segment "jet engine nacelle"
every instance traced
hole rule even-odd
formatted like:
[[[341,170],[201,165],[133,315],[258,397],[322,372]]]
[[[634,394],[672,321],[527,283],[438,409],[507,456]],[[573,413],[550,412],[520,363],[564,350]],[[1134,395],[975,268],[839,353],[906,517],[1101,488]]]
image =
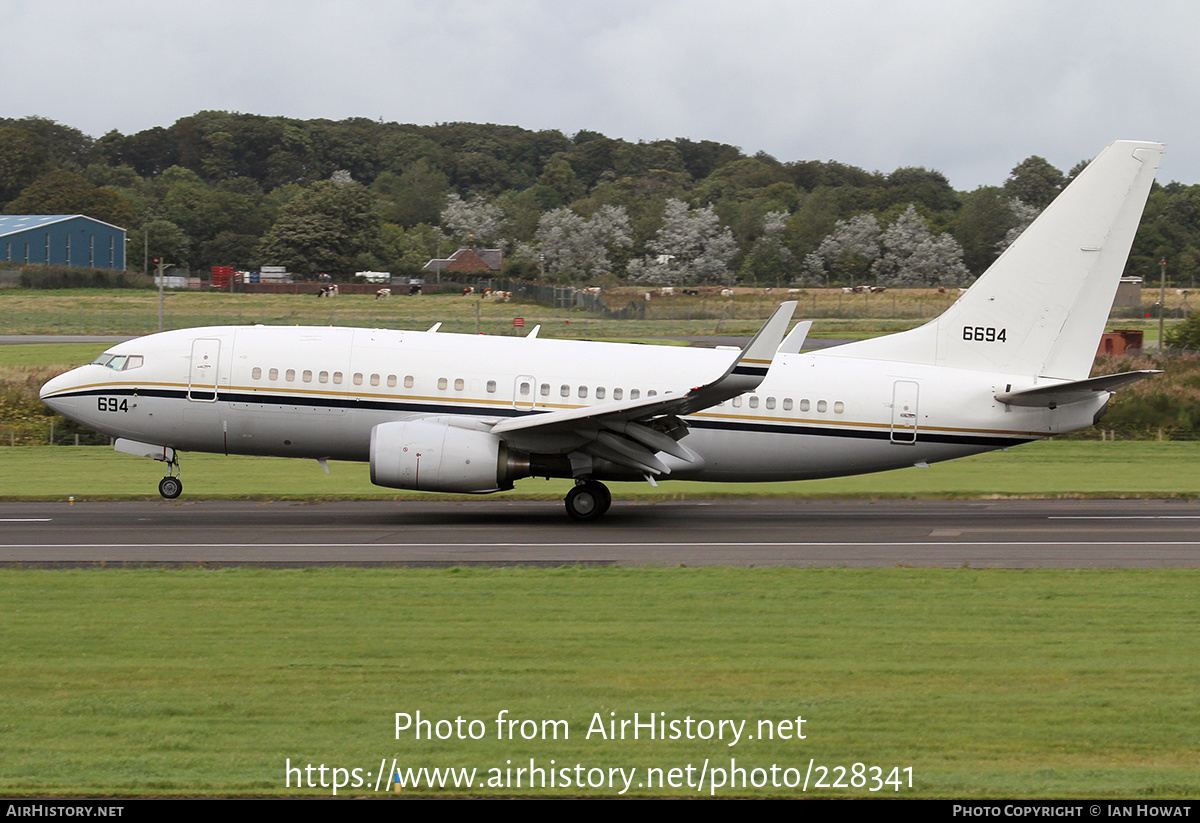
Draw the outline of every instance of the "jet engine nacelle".
[[[512,487],[508,465],[508,449],[498,436],[486,431],[454,425],[444,417],[382,423],[372,429],[370,449],[370,477],[374,484],[386,487],[428,491],[469,493],[490,492]]]

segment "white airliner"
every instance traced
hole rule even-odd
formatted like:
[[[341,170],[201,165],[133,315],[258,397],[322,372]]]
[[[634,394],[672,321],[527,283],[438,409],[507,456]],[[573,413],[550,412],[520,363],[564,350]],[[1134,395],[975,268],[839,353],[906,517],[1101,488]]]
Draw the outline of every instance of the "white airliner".
[[[565,506],[572,519],[590,521],[606,512],[612,499],[602,480],[776,481],[831,477],[926,464],[1036,440],[1090,426],[1103,414],[1113,390],[1152,372],[1133,372],[1088,379],[1089,371],[1163,150],[1159,143],[1120,141],[1112,144],[1088,166],[952,307],[934,321],[906,332],[801,355],[807,322],[783,337],[796,304],[783,303],[740,354],[733,351],[538,339],[536,331],[523,338],[335,327],[211,327],[163,332],[116,345],[93,362],[55,378],[42,387],[42,400],[61,414],[115,438],[118,450],[167,462],[159,493],[170,499],[180,495],[180,450],[341,460],[369,461],[372,482],[390,488],[482,494],[511,488],[516,479],[531,476],[575,478]]]

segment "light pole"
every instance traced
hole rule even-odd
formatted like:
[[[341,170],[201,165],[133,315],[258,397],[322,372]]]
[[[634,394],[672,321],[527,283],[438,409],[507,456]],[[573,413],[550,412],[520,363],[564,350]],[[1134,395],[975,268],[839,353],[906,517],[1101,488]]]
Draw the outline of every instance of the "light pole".
[[[1160,262],[1160,289],[1159,312],[1159,351],[1161,354],[1164,350],[1164,327],[1165,303],[1165,275],[1167,262],[1164,257]]]
[[[156,259],[158,275],[159,296],[158,317],[158,331],[164,331],[164,325],[163,316],[164,312],[164,280],[165,282],[164,270],[167,265],[174,265],[164,263],[160,257]]]

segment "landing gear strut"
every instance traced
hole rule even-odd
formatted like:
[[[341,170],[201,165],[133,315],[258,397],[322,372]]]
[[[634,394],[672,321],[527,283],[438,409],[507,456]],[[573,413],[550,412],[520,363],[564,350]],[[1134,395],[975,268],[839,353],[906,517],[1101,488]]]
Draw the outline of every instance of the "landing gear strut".
[[[173,460],[167,461],[168,474],[160,481],[158,489],[161,496],[167,499],[175,499],[182,493],[183,487],[179,474],[180,474],[179,463],[177,453]]]
[[[565,504],[568,515],[574,520],[584,522],[597,519],[609,509],[612,501],[611,494],[605,485],[596,481],[577,481],[576,486],[568,493],[565,499]]]

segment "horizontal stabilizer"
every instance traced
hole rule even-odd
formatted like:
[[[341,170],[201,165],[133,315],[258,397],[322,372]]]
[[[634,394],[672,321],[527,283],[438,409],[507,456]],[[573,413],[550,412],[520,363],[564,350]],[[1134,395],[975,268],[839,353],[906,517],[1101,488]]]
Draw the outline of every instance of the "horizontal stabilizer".
[[[1058,406],[1091,399],[1099,392],[1111,391],[1121,386],[1128,385],[1155,374],[1162,373],[1158,370],[1140,370],[1097,377],[1083,380],[1060,383],[1012,392],[999,393],[995,395],[996,400],[1011,405],[1030,407],[1046,407],[1052,409]]]

